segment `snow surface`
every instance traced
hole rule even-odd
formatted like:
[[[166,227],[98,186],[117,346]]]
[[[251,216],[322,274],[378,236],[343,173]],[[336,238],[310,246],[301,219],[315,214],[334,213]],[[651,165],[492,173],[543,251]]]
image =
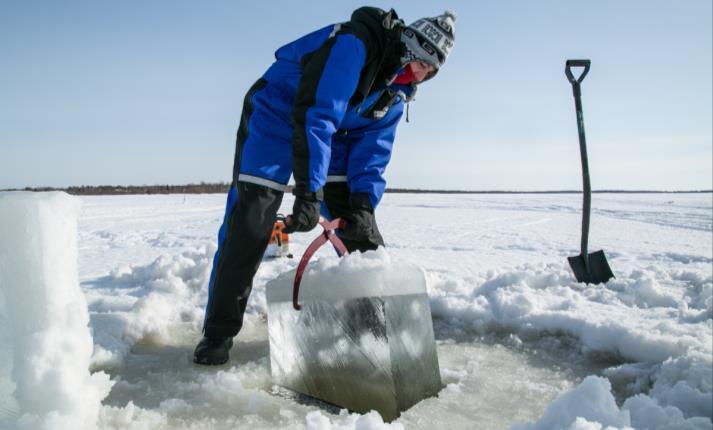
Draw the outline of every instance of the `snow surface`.
[[[363,254],[358,253],[339,259],[323,258],[307,266],[299,291],[299,303],[305,303],[314,301],[327,302],[341,301],[363,297],[385,297],[399,295],[427,294],[427,287],[424,274],[418,265],[392,261],[386,248],[381,247],[373,252]],[[266,289],[266,301],[271,302],[292,302],[295,271],[289,271],[281,274],[270,283],[271,287]]]
[[[388,249],[387,258],[416,265],[426,273],[444,388],[437,397],[420,402],[392,423],[384,423],[377,413],[354,415],[274,386],[270,380],[264,284],[295,267],[298,258],[318,231],[292,235],[290,245],[295,258],[266,260],[257,273],[243,328],[227,365],[209,369],[191,364],[192,350],[200,336],[216,234],[223,215],[225,197],[217,195],[102,197],[84,197],[79,224],[79,279],[88,305],[94,348],[90,366],[95,378],[108,373],[114,386],[105,398],[99,392],[88,399],[102,399],[96,426],[102,429],[242,428],[371,429],[491,428],[538,429],[672,428],[711,429],[713,410],[713,203],[711,194],[594,194],[589,251],[603,249],[617,278],[604,285],[576,284],[565,258],[578,253],[582,203],[580,195],[428,195],[387,194],[376,215]],[[0,375],[0,421],[18,408],[12,380]],[[314,267],[333,267],[334,254],[326,247],[318,253]],[[0,328],[18,316],[7,311],[8,298],[0,294]],[[0,351],[0,372],[12,367],[13,343]],[[374,255],[351,255],[351,267],[373,264]],[[53,289],[72,291],[71,281],[52,285]],[[293,199],[286,195],[281,212],[288,213]],[[6,212],[0,211],[3,226],[8,223]],[[47,387],[58,391],[59,379]],[[2,242],[0,252],[14,249]]]

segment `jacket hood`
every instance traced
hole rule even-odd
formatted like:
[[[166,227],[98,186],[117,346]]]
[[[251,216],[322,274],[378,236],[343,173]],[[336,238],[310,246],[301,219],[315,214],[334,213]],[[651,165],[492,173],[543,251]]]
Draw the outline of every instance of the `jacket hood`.
[[[394,9],[387,11],[374,7],[363,7],[355,10],[352,14],[350,23],[369,35],[368,39],[370,43],[368,50],[372,52],[379,53],[376,58],[372,58],[378,65],[378,76],[375,80],[377,87],[382,87],[391,83],[403,65],[401,59],[407,49],[401,40],[401,32],[405,25]]]

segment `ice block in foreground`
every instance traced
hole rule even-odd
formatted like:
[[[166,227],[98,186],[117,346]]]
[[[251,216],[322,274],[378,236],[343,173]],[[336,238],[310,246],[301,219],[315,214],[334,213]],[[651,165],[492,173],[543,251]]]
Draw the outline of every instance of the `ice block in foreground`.
[[[406,264],[392,264],[385,250],[381,249],[374,252],[350,255],[339,261],[313,263],[303,278],[300,293],[301,311],[292,308],[292,286],[294,271],[282,275],[267,285],[268,321],[272,377],[275,383],[296,391],[357,412],[378,411],[385,420],[394,420],[403,411],[425,398],[436,394],[441,388],[440,374],[424,273],[417,267]]]
[[[77,234],[80,200],[63,193],[0,192],[0,381],[0,429],[26,428],[39,429],[87,429],[96,428],[102,401],[108,394],[113,383],[105,372],[89,373],[93,346],[87,302],[79,283],[77,268],[78,247]]]

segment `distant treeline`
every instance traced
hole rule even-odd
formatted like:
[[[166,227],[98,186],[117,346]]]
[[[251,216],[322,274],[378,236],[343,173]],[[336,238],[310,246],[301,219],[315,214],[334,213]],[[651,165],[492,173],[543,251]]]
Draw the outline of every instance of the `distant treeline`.
[[[196,194],[219,193],[226,193],[229,187],[227,183],[202,183],[198,184],[178,185],[157,185],[123,186],[105,185],[97,186],[76,186],[64,188],[40,187],[27,187],[21,190],[7,190],[10,191],[29,191],[36,192],[63,191],[71,195],[126,195],[149,194]]]
[[[76,186],[64,188],[40,187],[27,187],[23,189],[0,190],[1,191],[30,191],[34,192],[63,191],[73,195],[117,195],[156,194],[204,194],[225,193],[229,190],[230,183],[201,183],[197,184],[177,185],[152,185],[130,186],[113,186],[109,185],[93,186]],[[578,194],[582,192],[578,190],[523,191],[512,191],[492,190],[494,191],[421,189],[387,188],[386,193],[447,194]],[[596,190],[592,193],[713,193],[713,190],[664,191],[660,190]],[[291,192],[291,187],[286,191]]]

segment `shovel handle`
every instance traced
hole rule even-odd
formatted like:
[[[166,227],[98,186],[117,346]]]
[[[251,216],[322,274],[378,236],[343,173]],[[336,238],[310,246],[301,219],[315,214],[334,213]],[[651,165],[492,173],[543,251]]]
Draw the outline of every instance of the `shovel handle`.
[[[587,59],[571,59],[566,61],[565,73],[569,81],[573,84],[580,84],[584,79],[590,69],[591,61]],[[577,78],[575,78],[572,72],[572,67],[583,67],[584,69],[580,76]]]
[[[580,84],[588,72],[591,64],[591,60],[579,59],[571,59],[566,61],[565,73],[572,86],[576,110],[582,172],[583,182],[583,195],[582,228],[580,254],[583,258],[585,267],[588,269],[588,238],[590,221],[591,201],[591,187],[588,162],[581,98],[581,89]],[[571,69],[574,67],[583,67],[584,69],[579,77],[575,79]]]

